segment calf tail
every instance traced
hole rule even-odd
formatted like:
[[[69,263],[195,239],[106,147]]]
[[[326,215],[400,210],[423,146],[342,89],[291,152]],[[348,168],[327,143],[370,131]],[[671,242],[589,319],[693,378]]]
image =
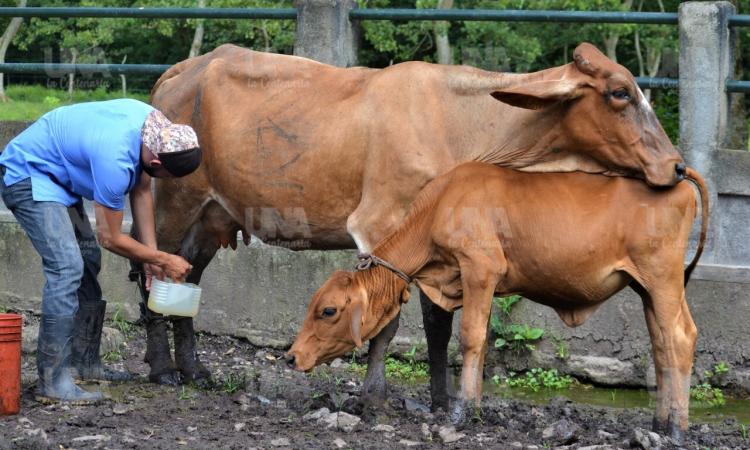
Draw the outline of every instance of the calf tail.
[[[704,246],[706,240],[709,216],[709,200],[708,189],[705,181],[698,172],[691,168],[687,168],[687,178],[697,186],[701,200],[701,225],[699,241],[694,258],[687,267],[684,272],[684,285],[687,285],[691,275],[699,260],[703,252]]]

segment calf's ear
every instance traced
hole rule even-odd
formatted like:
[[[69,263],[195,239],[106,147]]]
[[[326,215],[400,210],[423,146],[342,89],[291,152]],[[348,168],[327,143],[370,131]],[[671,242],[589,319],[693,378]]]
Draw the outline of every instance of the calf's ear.
[[[517,107],[536,110],[545,108],[561,102],[573,99],[580,95],[580,90],[577,82],[569,80],[548,80],[525,83],[492,92],[491,95],[496,99],[504,103]]]

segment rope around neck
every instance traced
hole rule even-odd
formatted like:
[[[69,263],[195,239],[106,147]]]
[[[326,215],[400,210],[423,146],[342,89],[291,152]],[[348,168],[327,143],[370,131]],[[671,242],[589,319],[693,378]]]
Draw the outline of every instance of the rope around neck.
[[[358,254],[359,263],[354,267],[358,271],[363,271],[369,269],[374,266],[381,266],[389,270],[407,283],[407,285],[412,283],[412,279],[402,271],[386,261],[374,255],[365,253]]]

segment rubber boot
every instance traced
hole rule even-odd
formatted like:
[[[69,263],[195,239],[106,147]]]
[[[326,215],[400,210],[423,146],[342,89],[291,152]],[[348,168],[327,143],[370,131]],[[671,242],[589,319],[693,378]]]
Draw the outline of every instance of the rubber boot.
[[[130,381],[132,377],[129,372],[111,370],[103,366],[99,355],[103,325],[107,302],[100,300],[91,302],[80,302],[76,319],[76,335],[73,341],[72,359],[75,378],[82,380],[92,380],[116,382]]]
[[[71,374],[71,360],[73,336],[76,328],[76,316],[43,315],[40,326],[37,353],[37,362],[39,379],[37,386],[36,399],[42,403],[59,402],[69,402],[75,404],[92,404],[104,399],[102,392],[89,392],[82,389],[75,384]]]

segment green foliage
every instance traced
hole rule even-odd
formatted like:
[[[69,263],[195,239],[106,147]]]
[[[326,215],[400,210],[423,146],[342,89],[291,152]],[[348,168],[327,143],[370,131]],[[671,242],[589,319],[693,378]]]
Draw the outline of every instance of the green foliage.
[[[197,397],[197,393],[193,389],[188,386],[183,385],[179,394],[178,395],[178,400],[182,400],[182,401],[195,399]]]
[[[509,376],[503,379],[496,374],[492,379],[495,384],[504,384],[509,387],[516,388],[529,389],[536,392],[543,388],[553,390],[560,390],[569,388],[574,381],[572,377],[559,374],[556,369],[550,369],[534,368],[527,371],[523,374],[518,374],[511,372]]]
[[[702,383],[698,385],[690,388],[690,398],[698,402],[707,404],[713,407],[722,407],[726,402],[723,392],[720,388],[712,386],[710,383]]]
[[[225,393],[230,395],[235,393],[244,388],[246,384],[247,380],[246,376],[242,374],[229,373],[227,376],[222,379],[221,384],[221,391]]]
[[[666,134],[675,145],[679,145],[679,92],[675,89],[665,89],[667,90],[652,91],[652,95],[656,96],[652,100],[654,110]]]
[[[690,388],[690,398],[696,401],[707,404],[713,407],[718,407],[722,406],[726,403],[724,394],[721,388],[715,385],[721,382],[724,376],[730,371],[730,367],[724,362],[719,362],[713,366],[712,370],[704,371],[703,376],[704,382]]]
[[[544,329],[532,327],[526,324],[518,324],[506,323],[503,318],[493,314],[490,320],[490,326],[495,335],[494,347],[498,349],[509,349],[517,353],[526,350],[534,350],[536,347],[531,343],[538,340],[544,335]],[[519,295],[512,296],[493,299],[493,303],[502,313],[504,318],[509,318],[512,307],[522,299]]]
[[[57,107],[74,103],[122,98],[121,92],[109,92],[103,87],[92,90],[76,90],[71,100],[65,91],[57,89],[50,89],[43,86],[33,85],[11,85],[6,88],[6,93],[12,101],[0,104],[0,120],[15,120],[24,121],[35,120],[47,112]],[[128,97],[144,101],[148,101],[148,94],[128,92]]]
[[[115,312],[113,316],[112,321],[114,325],[123,335],[125,339],[129,339],[133,335],[135,331],[135,326],[129,322],[125,320],[121,307],[117,305]]]
[[[555,353],[558,358],[562,360],[566,359],[569,355],[569,349],[567,343],[564,341],[559,339],[555,339]]]
[[[512,307],[517,303],[523,299],[520,295],[512,295],[507,297],[499,297],[493,298],[493,302],[500,310],[502,312],[509,318]]]
[[[740,436],[741,436],[743,440],[748,440],[748,427],[744,424],[740,424],[739,426]]]
[[[385,366],[387,379],[410,383],[421,381],[429,377],[429,367],[427,363],[415,360],[417,348],[413,346],[410,351],[404,354],[405,360],[398,359],[391,355],[386,356]],[[349,370],[361,376],[365,374],[367,369],[367,364],[361,364],[353,360],[349,365]]]
[[[117,362],[123,359],[123,357],[122,353],[118,350],[113,350],[102,355],[101,359],[106,362]]]

